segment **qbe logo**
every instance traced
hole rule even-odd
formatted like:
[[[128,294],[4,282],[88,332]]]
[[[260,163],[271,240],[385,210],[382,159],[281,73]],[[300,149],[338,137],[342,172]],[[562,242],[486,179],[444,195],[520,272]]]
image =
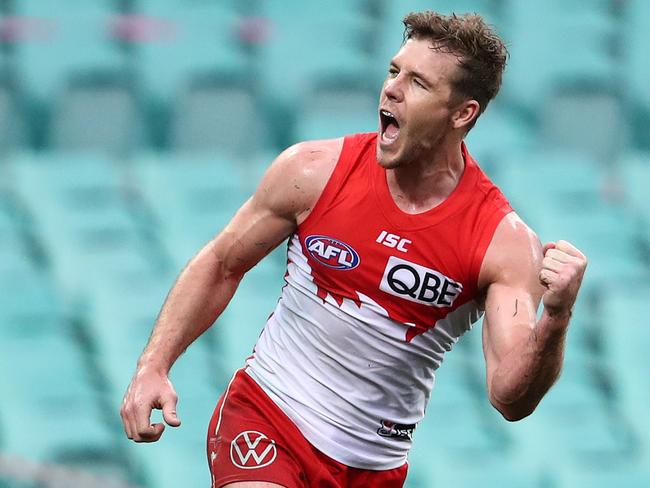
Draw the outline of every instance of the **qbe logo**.
[[[230,457],[233,464],[242,469],[255,469],[264,467],[270,465],[277,458],[277,448],[274,440],[269,439],[265,434],[255,431],[243,431],[231,442],[230,451]]]
[[[305,242],[308,251],[311,256],[321,264],[332,269],[343,270],[350,270],[356,268],[360,262],[360,258],[357,252],[349,245],[339,240],[329,237],[320,235],[308,236]]]
[[[457,282],[435,270],[392,256],[388,260],[380,285],[380,289],[392,295],[414,302],[437,307],[450,307],[463,290],[462,284]]]

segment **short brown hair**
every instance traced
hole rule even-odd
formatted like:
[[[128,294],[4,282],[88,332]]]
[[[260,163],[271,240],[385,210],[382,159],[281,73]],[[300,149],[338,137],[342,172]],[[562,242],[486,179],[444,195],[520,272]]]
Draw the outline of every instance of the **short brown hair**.
[[[445,16],[431,11],[409,13],[402,19],[405,26],[404,41],[412,38],[432,40],[435,49],[450,53],[458,57],[462,75],[451,83],[458,97],[475,99],[480,105],[479,116],[483,113],[489,103],[497,94],[500,88],[508,56],[508,52],[504,43],[492,28],[477,14],[469,14]],[[469,126],[468,131],[476,122],[475,118]]]

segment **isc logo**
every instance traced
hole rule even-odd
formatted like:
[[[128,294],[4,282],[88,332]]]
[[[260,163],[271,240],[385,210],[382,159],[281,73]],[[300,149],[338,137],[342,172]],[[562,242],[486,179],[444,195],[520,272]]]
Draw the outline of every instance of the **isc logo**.
[[[350,270],[355,268],[359,265],[360,261],[359,255],[352,247],[341,241],[327,236],[316,235],[307,237],[305,242],[309,253],[316,260],[323,265],[333,269],[342,270]]]
[[[388,260],[380,285],[380,289],[388,293],[414,302],[437,307],[450,307],[461,292],[463,287],[461,283],[456,282],[435,270],[392,256]]]
[[[378,243],[380,243],[390,248],[395,248],[402,252],[409,252],[406,246],[412,243],[412,241],[408,239],[402,238],[398,235],[389,233],[383,229],[375,241]]]

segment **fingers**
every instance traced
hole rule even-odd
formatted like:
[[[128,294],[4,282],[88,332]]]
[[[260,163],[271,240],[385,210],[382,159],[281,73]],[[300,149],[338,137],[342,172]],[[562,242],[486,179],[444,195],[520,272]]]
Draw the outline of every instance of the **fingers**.
[[[133,431],[130,424],[130,420],[128,418],[126,414],[125,407],[125,403],[124,400],[121,408],[120,411],[120,417],[121,415],[123,425],[127,438],[132,439],[133,439],[133,435],[132,433]]]
[[[159,439],[164,430],[164,425],[160,423],[151,425],[150,418],[152,408],[142,404],[138,405],[130,399],[128,395],[126,396],[120,412],[125,432],[128,438],[137,442],[153,442]]]
[[[177,416],[176,407],[177,399],[175,395],[167,398],[163,401],[162,408],[164,421],[169,425],[173,427],[177,427],[180,426],[181,422]]]
[[[125,432],[128,438],[138,442],[156,442],[164,432],[165,423],[151,423],[151,414],[153,409],[162,409],[164,421],[169,425],[175,427],[179,426],[181,422],[176,413],[177,396],[169,380],[158,376],[141,377],[135,378],[127,390],[120,411]]]
[[[543,248],[543,255],[546,255],[547,253],[550,249],[554,249],[556,246],[557,245],[553,242],[551,242],[546,244],[545,244]]]
[[[133,440],[137,442],[153,442],[158,440],[164,431],[165,426],[161,423],[151,424],[151,416],[152,408],[145,404],[136,405],[135,412],[135,434]]]
[[[540,272],[539,277],[541,283],[548,288],[552,284],[557,281],[558,277],[558,273],[547,268],[543,268]]]
[[[555,249],[564,253],[570,256],[584,260],[586,259],[585,255],[578,249],[569,242],[562,240],[558,240],[555,246]]]
[[[556,243],[549,243],[544,246],[544,257],[554,260],[561,263],[575,263],[577,264],[586,263],[586,258],[583,253],[567,241],[561,241],[561,240]],[[546,258],[544,263],[546,265]]]

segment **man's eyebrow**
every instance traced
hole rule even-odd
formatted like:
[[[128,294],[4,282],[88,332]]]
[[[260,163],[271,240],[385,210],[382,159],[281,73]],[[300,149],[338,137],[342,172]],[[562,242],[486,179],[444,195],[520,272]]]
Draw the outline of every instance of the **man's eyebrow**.
[[[436,84],[431,80],[425,76],[420,72],[415,70],[409,70],[409,74],[415,77],[420,79],[427,85],[432,88],[436,86]],[[396,61],[393,59],[390,63],[390,68],[395,68],[399,70],[401,70]]]

